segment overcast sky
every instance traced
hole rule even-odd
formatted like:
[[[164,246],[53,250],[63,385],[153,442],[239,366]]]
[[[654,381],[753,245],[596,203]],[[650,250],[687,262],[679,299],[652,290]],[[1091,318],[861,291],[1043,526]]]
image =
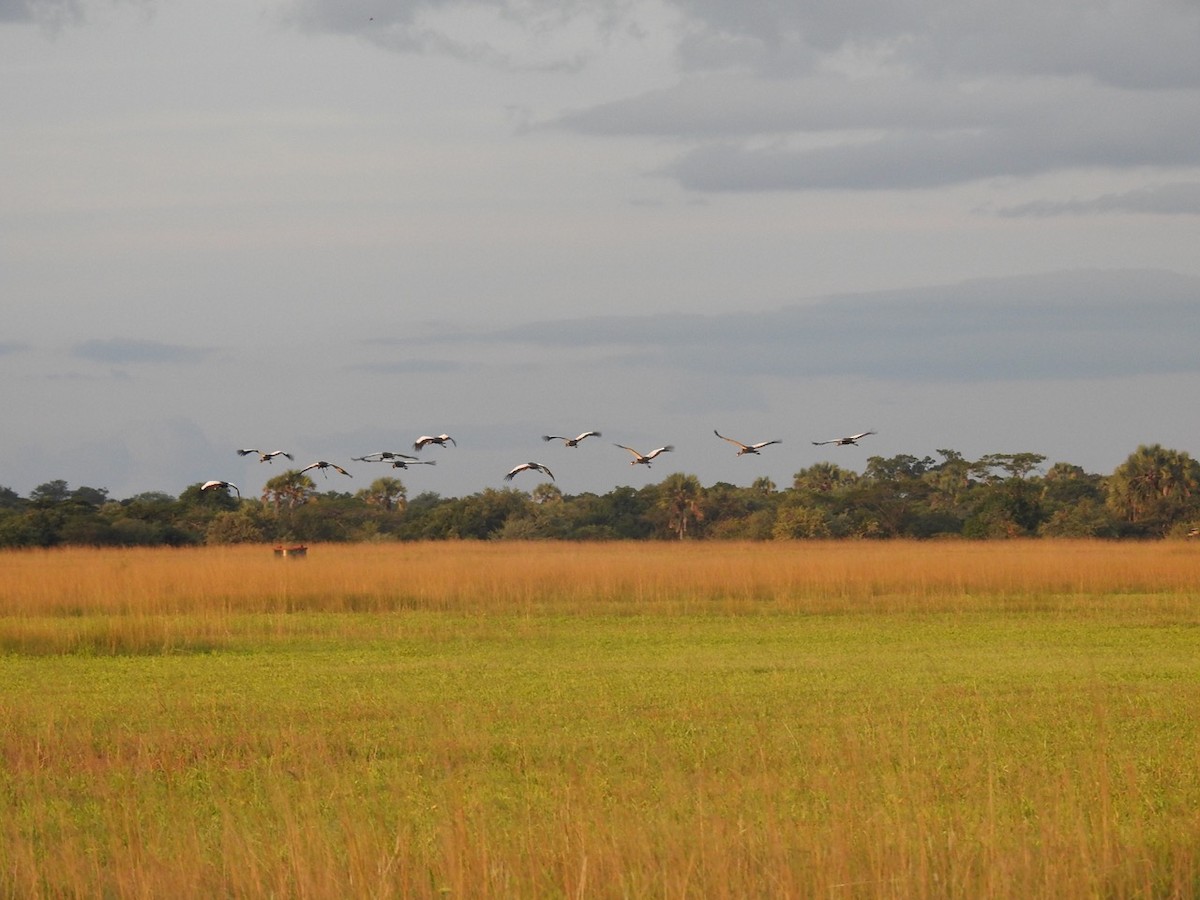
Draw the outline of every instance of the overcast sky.
[[[795,471],[825,459],[859,470],[870,455],[1033,451],[1107,474],[1142,442],[1200,453],[1200,4],[1191,0],[850,0],[800,4],[786,0],[424,0],[0,0],[0,418],[0,484],[24,494],[51,478],[108,489],[115,498],[223,478],[252,496],[280,467],[237,457],[236,448],[282,449],[347,466],[355,479],[317,476],[318,487],[352,490],[397,473],[410,489],[457,496],[496,486],[515,463],[546,463],[568,493],[656,482],[675,470],[744,485],[765,474],[785,487]],[[439,462],[404,472],[349,461],[352,455],[407,448],[419,434],[450,432],[459,446],[422,451]],[[677,447],[648,471],[612,444]],[[746,441],[783,440],[757,457],[738,457],[712,430]],[[811,442],[867,429],[878,431],[858,448],[814,447]],[[602,430],[574,451],[539,437]]]

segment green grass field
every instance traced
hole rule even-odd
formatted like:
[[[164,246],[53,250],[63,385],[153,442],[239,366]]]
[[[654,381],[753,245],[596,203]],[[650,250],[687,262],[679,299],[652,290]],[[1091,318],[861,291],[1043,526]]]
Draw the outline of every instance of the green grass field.
[[[512,588],[516,579],[563,562],[547,545],[465,545],[436,564],[471,568],[455,604],[415,602],[410,579],[393,604],[363,612],[306,601],[301,610],[244,610],[209,581],[164,611],[156,590],[123,588],[149,600],[120,607],[98,586],[94,603],[78,587],[34,587],[36,568],[172,566],[288,580],[288,593],[326,576],[358,597],[376,595],[345,567],[388,561],[419,579],[419,549],[366,551],[319,547],[306,562],[259,562],[258,556],[94,551],[0,556],[10,586],[0,596],[0,896],[468,897],[1192,897],[1200,894],[1200,612],[1196,553],[1133,548],[1111,591],[1023,581],[1028,544],[965,551],[922,545],[707,549],[621,545],[567,551],[594,595]],[[621,557],[648,555],[646,601],[614,600],[612,584],[638,588]],[[920,581],[947,553],[962,554],[957,591]],[[878,573],[897,565],[879,552],[909,561],[913,597],[881,584]],[[795,567],[789,588],[746,579],[760,567]],[[696,560],[731,552],[724,588]],[[1119,551],[1074,544],[1062,552],[1096,554],[1082,572]]]

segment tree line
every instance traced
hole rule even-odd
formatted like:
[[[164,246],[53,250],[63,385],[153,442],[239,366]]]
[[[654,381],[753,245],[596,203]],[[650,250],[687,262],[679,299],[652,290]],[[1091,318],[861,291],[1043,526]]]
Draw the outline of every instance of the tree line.
[[[241,498],[191,485],[177,497],[154,491],[115,501],[104,488],[72,487],[61,479],[41,484],[26,497],[0,486],[0,547],[200,545],[257,542],[476,539],[632,540],[667,539],[1005,538],[1028,537],[1152,538],[1200,535],[1200,465],[1188,453],[1155,445],[1142,445],[1109,475],[1092,474],[1071,463],[1057,462],[1042,471],[1046,458],[1036,453],[992,453],[972,461],[952,449],[937,450],[938,458],[907,455],[869,458],[861,474],[824,461],[794,473],[792,485],[781,488],[765,477],[744,488],[721,482],[705,487],[694,474],[676,473],[643,488],[617,487],[607,493],[564,494],[554,483],[539,484],[530,491],[489,489],[457,499],[426,491],[410,498],[401,479],[383,476],[355,494],[318,490],[310,477],[292,469],[267,481],[260,498]]]

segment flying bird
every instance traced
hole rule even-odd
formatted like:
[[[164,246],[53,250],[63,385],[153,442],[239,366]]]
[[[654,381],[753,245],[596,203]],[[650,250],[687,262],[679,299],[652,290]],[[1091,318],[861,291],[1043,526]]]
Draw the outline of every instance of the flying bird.
[[[298,474],[302,474],[312,469],[326,470],[331,468],[340,473],[349,477],[353,477],[349,472],[337,465],[326,461],[321,460],[310,464],[301,469]]]
[[[550,435],[542,435],[543,441],[562,440],[566,447],[577,447],[580,442],[590,436],[601,436],[601,433],[597,431],[587,431],[574,438],[569,438],[564,436]]]
[[[720,438],[726,441],[736,445],[740,448],[737,453],[738,456],[748,454],[757,455],[761,449],[769,445],[782,443],[780,440],[771,440],[748,445],[734,439],[721,435],[714,428],[714,434]]]
[[[374,461],[409,460],[416,460],[417,457],[401,453],[390,451],[379,451],[377,452],[369,453],[361,457],[352,457],[352,461]]]
[[[264,451],[251,448],[249,449],[239,449],[236,451],[239,456],[245,456],[251,454],[259,454],[259,462],[272,462],[275,457],[279,456],[283,456],[290,460],[294,459],[292,454],[282,450]]]
[[[391,463],[391,467],[405,469],[412,465],[424,464],[425,465],[436,465],[438,460],[418,460],[406,457],[402,459],[396,459]]]
[[[240,499],[240,491],[236,485],[230,482],[221,480],[209,480],[204,483],[199,490],[206,491],[217,488],[226,489],[233,489]]]
[[[630,447],[618,444],[614,445],[626,450],[634,455],[635,459],[631,461],[630,465],[643,464],[649,466],[652,460],[662,453],[667,452],[672,452],[675,448],[671,445],[667,445],[656,449],[644,455]]]
[[[864,437],[876,434],[876,431],[868,431],[848,436],[822,441],[813,441],[813,445],[818,445],[832,444],[840,446],[853,445],[857,445],[858,441]]]
[[[555,479],[553,473],[545,466],[536,462],[529,462],[517,465],[504,476],[504,480],[510,481],[519,473],[523,471],[532,470],[541,472],[549,476],[553,482]]]
[[[427,435],[419,437],[413,445],[414,449],[418,451],[429,444],[437,444],[444,447],[447,441],[457,446],[456,442],[452,437],[447,434],[442,434],[437,436],[429,436]]]

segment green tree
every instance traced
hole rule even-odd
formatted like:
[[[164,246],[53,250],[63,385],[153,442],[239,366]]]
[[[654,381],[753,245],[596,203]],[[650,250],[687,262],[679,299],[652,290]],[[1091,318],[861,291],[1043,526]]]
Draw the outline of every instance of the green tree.
[[[772,531],[773,538],[777,540],[808,539],[829,538],[830,531],[825,512],[817,507],[799,505],[785,505],[777,510]]]
[[[376,506],[386,511],[404,511],[407,499],[407,489],[400,479],[393,477],[381,477],[372,482],[370,486],[359,491],[355,496],[363,500],[370,505]]]
[[[298,470],[290,469],[270,479],[264,484],[262,500],[278,513],[283,509],[290,510],[305,503],[315,490],[316,486],[312,479]]]
[[[690,527],[704,519],[705,492],[697,476],[680,473],[673,473],[660,484],[658,507],[665,515],[667,529],[681,540],[686,536]]]
[[[793,479],[793,489],[812,494],[831,494],[851,487],[857,483],[859,476],[855,472],[843,468],[831,462],[818,462],[794,474]]]
[[[1197,516],[1197,492],[1200,487],[1200,466],[1188,453],[1164,448],[1158,444],[1140,446],[1112,473],[1107,482],[1107,505],[1122,519],[1142,533],[1163,535],[1177,522]]]
[[[37,486],[30,493],[29,497],[31,502],[36,505],[44,508],[65,502],[70,496],[69,483],[61,479],[56,479]]]
[[[225,511],[215,516],[207,528],[205,539],[208,544],[260,543],[265,540],[264,529],[252,516],[242,511],[234,512]]]

